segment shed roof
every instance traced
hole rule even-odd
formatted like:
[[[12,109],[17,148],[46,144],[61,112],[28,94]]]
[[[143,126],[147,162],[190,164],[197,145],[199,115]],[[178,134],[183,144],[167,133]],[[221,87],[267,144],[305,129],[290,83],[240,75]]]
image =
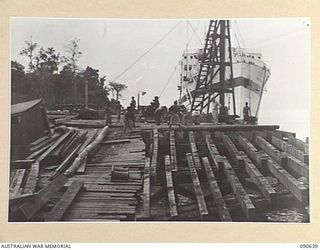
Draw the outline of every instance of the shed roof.
[[[11,115],[12,115],[24,112],[28,110],[36,105],[41,102],[42,102],[42,99],[37,99],[35,100],[29,101],[16,104],[12,105],[11,106]]]

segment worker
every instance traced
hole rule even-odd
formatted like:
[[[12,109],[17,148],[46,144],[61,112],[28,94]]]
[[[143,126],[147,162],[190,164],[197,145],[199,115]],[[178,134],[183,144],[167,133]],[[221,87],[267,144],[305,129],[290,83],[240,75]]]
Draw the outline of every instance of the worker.
[[[249,106],[248,105],[248,101],[247,103],[246,101],[245,106],[243,109],[243,122],[244,124],[248,124],[250,121],[251,114],[251,110]]]
[[[131,110],[130,112],[131,107],[130,106],[128,107],[127,108],[124,113],[124,132],[128,131],[127,130],[127,129],[131,130],[132,128],[132,123],[131,118],[132,120],[131,114]]]
[[[110,103],[109,99],[107,99],[106,104],[105,112],[106,126],[111,125],[112,121],[111,116],[111,101]]]
[[[131,111],[136,109],[136,102],[134,98],[134,96],[132,96],[131,103],[130,102]]]
[[[219,109],[221,108],[221,104],[214,99],[212,103],[212,119],[214,124],[217,124],[218,123],[218,119]]]
[[[177,105],[177,101],[174,101],[174,104],[169,108],[169,112],[171,116],[170,119],[169,127],[170,129],[173,124],[179,125],[181,128],[180,113],[180,108],[178,104]]]
[[[122,107],[120,101],[118,100],[116,104],[117,119],[119,123],[120,120]]]
[[[155,110],[154,115],[156,125],[160,125],[163,120],[163,108],[161,107],[159,107]]]

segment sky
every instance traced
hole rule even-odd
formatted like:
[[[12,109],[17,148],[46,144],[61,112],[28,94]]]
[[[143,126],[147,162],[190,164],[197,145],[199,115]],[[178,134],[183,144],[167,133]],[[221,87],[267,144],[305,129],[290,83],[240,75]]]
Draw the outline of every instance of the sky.
[[[171,105],[174,100],[178,99],[177,87],[179,80],[179,70],[175,69],[187,44],[189,49],[202,48],[209,20],[155,20],[105,19],[54,19],[32,18],[11,18],[11,58],[27,66],[28,59],[18,54],[24,46],[24,42],[30,38],[44,48],[53,47],[63,55],[69,41],[75,38],[80,39],[79,46],[83,54],[79,61],[79,65],[84,69],[88,66],[99,69],[100,76],[106,76],[109,81],[115,80],[125,84],[129,87],[124,93],[121,101],[126,105],[130,102],[131,96],[137,96],[138,92],[143,91],[147,92],[141,99],[141,105],[148,105],[153,98],[161,93],[160,99],[161,105]],[[278,18],[276,19],[241,19],[231,20],[232,46],[238,46],[253,49],[262,53],[264,59],[271,70],[271,76],[267,83],[259,114],[259,124],[278,124],[282,130],[296,132],[298,137],[304,140],[309,134],[309,124],[310,58],[310,20],[306,18]],[[118,76],[143,55],[144,55],[138,62],[120,77]]]

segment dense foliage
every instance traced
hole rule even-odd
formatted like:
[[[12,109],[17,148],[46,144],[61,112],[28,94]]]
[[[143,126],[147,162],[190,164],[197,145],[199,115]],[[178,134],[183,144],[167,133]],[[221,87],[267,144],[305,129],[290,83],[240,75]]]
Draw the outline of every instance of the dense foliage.
[[[53,47],[45,49],[30,40],[25,42],[25,47],[21,50],[20,54],[27,57],[29,62],[27,70],[23,65],[16,61],[11,61],[11,84],[12,96],[11,100],[12,104],[39,98],[43,98],[46,105],[49,109],[54,109],[62,104],[84,104],[85,96],[85,85],[88,84],[88,95],[89,105],[95,108],[104,108],[110,91],[115,94],[115,98],[121,97],[121,92],[128,86],[118,83],[111,83],[108,87],[106,81],[106,76],[100,76],[99,70],[88,66],[83,70],[79,65],[78,61],[82,54],[79,48],[79,39],[73,39],[65,48],[65,55],[61,55]]]

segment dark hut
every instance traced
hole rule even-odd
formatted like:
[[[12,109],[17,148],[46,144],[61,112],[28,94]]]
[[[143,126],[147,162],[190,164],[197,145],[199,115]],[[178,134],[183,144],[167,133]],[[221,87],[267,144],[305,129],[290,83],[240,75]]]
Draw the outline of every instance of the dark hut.
[[[30,143],[50,132],[49,124],[47,118],[42,99],[38,99],[30,101],[11,105],[11,159],[20,159],[24,158],[27,154]]]

